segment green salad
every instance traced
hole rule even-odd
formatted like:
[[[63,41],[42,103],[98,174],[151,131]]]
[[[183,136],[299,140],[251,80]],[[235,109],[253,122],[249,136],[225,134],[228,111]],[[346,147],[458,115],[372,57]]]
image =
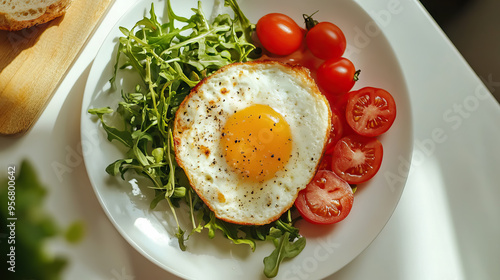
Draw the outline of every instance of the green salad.
[[[233,224],[217,219],[214,214],[203,202],[191,187],[185,173],[177,164],[174,153],[172,132],[174,119],[177,108],[193,87],[203,79],[224,66],[232,63],[249,61],[258,57],[259,49],[252,44],[251,34],[256,27],[244,15],[235,0],[225,0],[224,4],[234,10],[234,18],[228,14],[220,14],[213,21],[209,21],[201,9],[201,1],[190,17],[186,18],[175,14],[171,7],[170,1],[166,1],[168,23],[160,23],[152,4],[149,16],[139,21],[130,29],[119,27],[123,35],[119,40],[114,74],[110,81],[112,88],[116,89],[115,80],[118,71],[132,71],[143,81],[134,88],[121,90],[121,100],[115,110],[109,107],[88,109],[89,113],[98,117],[107,135],[107,139],[126,146],[128,150],[125,157],[112,163],[106,168],[106,172],[113,176],[120,175],[124,179],[124,174],[131,170],[148,178],[155,195],[149,207],[153,210],[160,201],[166,200],[176,221],[176,235],[181,250],[186,250],[188,240],[194,233],[205,233],[212,239],[218,230],[235,244],[247,244],[253,252],[259,241],[273,242],[275,249],[264,260],[264,274],[269,278],[277,275],[280,263],[287,258],[293,258],[303,250],[306,242],[295,226],[290,210],[279,219],[271,224],[260,226],[253,226]],[[191,228],[181,228],[177,219],[178,215],[190,215]],[[116,116],[123,121],[123,126],[117,128],[105,119],[106,114]],[[179,210],[181,204],[188,205],[189,214]],[[117,94],[115,89],[111,94]]]

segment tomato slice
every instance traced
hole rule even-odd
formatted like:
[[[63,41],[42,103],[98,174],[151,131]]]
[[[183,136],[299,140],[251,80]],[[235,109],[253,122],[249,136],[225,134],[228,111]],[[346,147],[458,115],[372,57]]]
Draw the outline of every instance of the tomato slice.
[[[366,87],[351,93],[347,102],[346,109],[346,120],[350,127],[357,133],[364,136],[372,137],[380,135],[386,132],[393,125],[396,115],[396,105],[392,95],[388,92],[382,89],[370,87]]]
[[[326,145],[325,152],[325,153],[330,154],[332,153],[336,143],[342,137],[343,133],[343,126],[341,116],[336,109],[332,108],[331,107],[332,115],[331,122],[331,126],[329,138]]]
[[[327,154],[325,153],[318,166],[318,170],[329,170],[331,171],[332,158],[331,154]]]
[[[379,171],[383,156],[383,147],[380,141],[375,138],[369,138],[353,134],[340,139],[335,146],[332,156],[332,169],[338,176],[346,181],[350,184],[357,184],[365,182],[373,177]]]
[[[328,99],[332,111],[332,115],[335,113],[338,120],[340,120],[341,133],[340,137],[356,133],[352,129],[347,122],[346,117],[346,110],[347,102],[350,96],[353,91],[338,96],[326,95],[324,96]],[[331,149],[327,149],[327,152],[332,152],[333,148]],[[332,124],[336,123],[335,122],[332,116]]]
[[[331,224],[339,222],[346,218],[351,210],[354,198],[352,190],[349,184],[331,171],[325,170],[319,170],[313,179],[304,190],[300,191],[296,200],[295,205],[302,217],[307,221],[316,224]]]

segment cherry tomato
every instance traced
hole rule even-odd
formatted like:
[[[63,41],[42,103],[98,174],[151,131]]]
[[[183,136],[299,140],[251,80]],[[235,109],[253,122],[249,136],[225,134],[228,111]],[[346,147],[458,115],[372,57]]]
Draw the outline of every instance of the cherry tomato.
[[[304,41],[299,48],[291,54],[284,56],[279,56],[271,54],[264,54],[257,60],[271,60],[278,61],[289,64],[294,65],[300,65],[305,67],[309,69],[311,77],[315,80],[316,75],[316,71],[319,66],[324,62],[313,55],[307,47]]]
[[[346,58],[341,57],[327,60],[322,64],[319,67],[317,71],[317,82],[320,87],[328,97],[328,95],[341,95],[346,93],[350,91],[354,85],[357,80],[357,75],[360,74],[356,70],[352,62]]]
[[[293,19],[283,14],[277,13],[270,13],[259,19],[256,25],[256,33],[263,47],[270,52],[277,55],[289,55],[299,48],[303,39],[303,32]]]
[[[329,138],[326,145],[325,152],[325,153],[329,154],[333,152],[334,147],[337,141],[342,137],[343,133],[343,128],[341,116],[342,116],[336,109],[332,108],[331,128]]]
[[[350,96],[346,106],[346,120],[350,127],[357,133],[364,136],[374,137],[384,133],[392,126],[396,116],[396,107],[394,99],[390,93],[382,89],[370,87],[366,87],[354,92]]]
[[[318,169],[319,170],[329,170],[331,171],[332,156],[329,154],[324,154],[322,159],[319,164]]]
[[[349,99],[354,92],[355,91],[352,91],[345,94],[337,96],[334,96],[334,97],[330,102],[332,110],[336,110],[338,112],[342,127],[343,132],[343,136],[349,135],[355,133],[353,129],[351,128],[347,122],[346,117],[346,111],[347,103]]]
[[[333,224],[345,219],[351,210],[354,198],[352,190],[349,184],[343,180],[333,172],[328,170],[319,170],[313,179],[304,190],[300,191],[295,202],[295,206],[303,218],[307,221],[316,224]]]
[[[320,22],[308,31],[306,37],[307,46],[316,57],[326,60],[341,57],[344,53],[347,45],[345,36],[341,29],[333,23],[327,22]]]
[[[383,152],[382,144],[375,138],[369,138],[353,134],[340,139],[335,146],[332,156],[332,169],[338,176],[346,181],[350,184],[357,184],[365,182],[373,177],[378,171],[382,162]]]
[[[333,107],[337,110],[344,115],[345,115],[346,107],[347,107],[347,103],[353,92],[354,91],[352,91],[345,94],[334,96],[331,103],[331,107]]]

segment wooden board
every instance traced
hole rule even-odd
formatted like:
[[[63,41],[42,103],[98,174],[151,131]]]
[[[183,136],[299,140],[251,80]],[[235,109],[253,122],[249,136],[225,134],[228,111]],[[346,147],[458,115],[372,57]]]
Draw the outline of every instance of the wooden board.
[[[50,100],[57,87],[90,35],[113,0],[74,0],[65,15],[50,22],[24,30],[14,32],[0,31],[0,135],[6,135],[22,134],[27,131],[36,121]]]

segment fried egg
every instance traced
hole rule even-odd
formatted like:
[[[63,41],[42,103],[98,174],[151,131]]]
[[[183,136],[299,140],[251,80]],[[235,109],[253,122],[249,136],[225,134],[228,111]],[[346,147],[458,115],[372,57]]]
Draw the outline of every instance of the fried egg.
[[[194,190],[219,219],[232,223],[248,225],[260,225],[267,224],[277,219],[292,206],[300,190],[304,189],[314,176],[323,153],[330,129],[331,112],[327,101],[321,93],[306,68],[270,61],[237,63],[226,66],[200,82],[185,99],[177,110],[174,125],[174,141],[176,160],[185,172]]]

